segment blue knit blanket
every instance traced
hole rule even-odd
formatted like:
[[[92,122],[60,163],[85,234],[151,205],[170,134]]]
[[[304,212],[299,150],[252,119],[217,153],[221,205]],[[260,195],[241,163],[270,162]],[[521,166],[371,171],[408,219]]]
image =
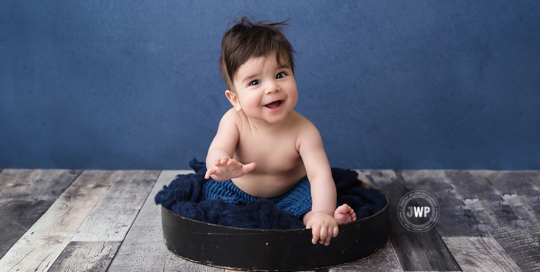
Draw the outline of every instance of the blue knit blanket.
[[[202,192],[203,185],[207,181],[204,177],[206,170],[205,162],[200,162],[194,159],[189,164],[196,174],[179,175],[167,186],[160,190],[155,197],[155,204],[159,204],[175,213],[187,218],[199,221],[231,227],[259,229],[305,229],[303,222],[277,207],[268,200],[264,199],[253,201],[245,205],[232,205],[220,199],[209,200],[204,198]],[[358,220],[374,214],[381,210],[386,204],[386,198],[383,193],[378,190],[361,187],[357,187],[357,173],[351,170],[338,168],[331,168],[337,191],[338,205],[347,204],[355,210]]]

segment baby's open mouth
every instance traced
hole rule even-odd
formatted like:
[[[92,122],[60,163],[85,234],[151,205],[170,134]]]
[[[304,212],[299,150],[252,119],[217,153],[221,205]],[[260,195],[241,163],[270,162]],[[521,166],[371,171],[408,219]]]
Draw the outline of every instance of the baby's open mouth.
[[[282,102],[282,100],[277,100],[279,101],[275,101],[271,103],[265,105],[265,107],[270,108],[275,108],[280,106]]]

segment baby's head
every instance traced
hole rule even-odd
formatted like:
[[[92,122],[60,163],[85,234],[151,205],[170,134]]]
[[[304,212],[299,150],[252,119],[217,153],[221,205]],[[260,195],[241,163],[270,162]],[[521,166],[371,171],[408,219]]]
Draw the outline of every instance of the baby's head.
[[[229,90],[236,92],[233,81],[234,77],[241,65],[253,57],[266,57],[275,53],[278,65],[285,64],[289,66],[294,74],[294,66],[293,53],[295,52],[291,45],[281,30],[286,21],[278,23],[270,23],[252,22],[246,17],[243,18],[227,31],[223,36],[221,45],[222,49],[220,60],[221,74]]]

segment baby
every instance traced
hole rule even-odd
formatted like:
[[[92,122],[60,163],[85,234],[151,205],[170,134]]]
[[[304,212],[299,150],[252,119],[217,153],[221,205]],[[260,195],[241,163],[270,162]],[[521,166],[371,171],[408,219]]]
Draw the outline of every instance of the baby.
[[[221,119],[217,133],[209,148],[206,160],[207,171],[205,177],[208,181],[203,188],[203,195],[210,200],[220,198],[232,204],[242,204],[261,198],[265,198],[295,217],[301,218],[308,229],[312,229],[313,243],[329,244],[331,238],[338,235],[338,225],[357,220],[353,210],[345,204],[336,208],[336,190],[330,167],[319,132],[312,123],[293,109],[297,103],[298,95],[294,74],[293,49],[281,30],[285,23],[254,23],[245,17],[222,36],[221,73],[229,89],[224,93],[233,106]]]

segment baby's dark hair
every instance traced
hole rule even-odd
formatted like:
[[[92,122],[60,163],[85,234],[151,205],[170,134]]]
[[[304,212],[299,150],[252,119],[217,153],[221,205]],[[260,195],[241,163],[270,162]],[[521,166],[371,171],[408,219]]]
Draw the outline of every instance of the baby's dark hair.
[[[240,66],[252,57],[268,56],[275,51],[278,65],[280,65],[282,61],[288,64],[294,75],[294,65],[293,54],[295,52],[291,45],[281,30],[285,25],[288,20],[276,23],[256,22],[252,22],[249,18],[244,17],[239,20],[234,21],[236,24],[224,33],[221,44],[222,49],[220,59],[221,74],[229,90],[235,91],[233,82],[233,78]]]

